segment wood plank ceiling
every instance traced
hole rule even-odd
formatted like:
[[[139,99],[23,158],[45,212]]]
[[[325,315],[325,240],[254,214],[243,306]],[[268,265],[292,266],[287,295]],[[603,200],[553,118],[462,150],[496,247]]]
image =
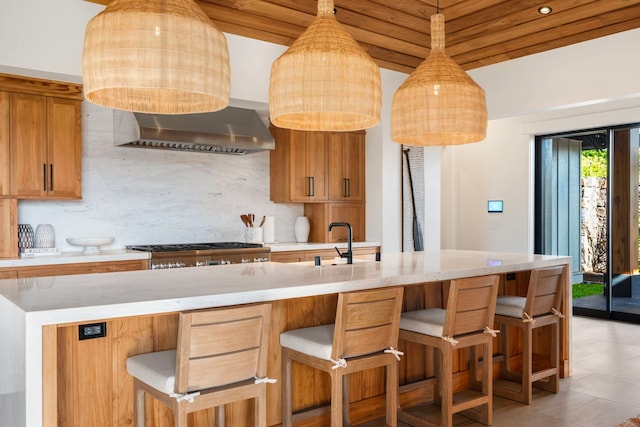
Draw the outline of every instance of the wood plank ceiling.
[[[640,0],[439,0],[439,12],[445,15],[446,51],[463,69],[468,70],[640,27]],[[335,0],[336,17],[345,28],[375,60],[383,68],[409,73],[413,71],[429,53],[430,39],[429,17],[436,12],[436,0]],[[196,0],[220,31],[289,46],[316,17],[317,0]],[[538,14],[538,8],[543,5],[551,7],[553,11],[548,15]],[[110,0],[88,0],[106,5]]]

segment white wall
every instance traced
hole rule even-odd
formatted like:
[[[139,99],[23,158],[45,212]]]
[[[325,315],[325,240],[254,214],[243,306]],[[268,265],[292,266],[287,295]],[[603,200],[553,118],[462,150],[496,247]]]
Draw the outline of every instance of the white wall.
[[[0,0],[0,65],[16,67],[35,71],[34,76],[44,75],[38,72],[61,74],[75,77],[73,81],[80,82],[81,56],[85,27],[88,20],[104,8],[103,6],[80,0],[23,0],[19,1],[7,0]]]
[[[443,248],[524,252],[528,251],[529,183],[529,159],[528,151],[529,143],[526,137],[520,134],[519,120],[511,119],[489,121],[487,140],[483,142],[464,146],[448,147],[444,148],[443,177],[443,202]],[[487,213],[487,202],[491,199],[504,200],[504,213]]]
[[[532,139],[534,135],[640,121],[640,81],[637,77],[640,59],[634,52],[640,41],[640,30],[634,30],[470,71],[470,75],[486,90],[490,120],[486,140],[480,143],[444,149],[443,162],[443,247],[461,249],[527,251],[533,251],[532,186]],[[485,211],[488,199],[504,199],[504,214],[489,214]]]
[[[400,252],[402,247],[402,237],[401,233],[402,221],[401,203],[402,197],[401,162],[401,145],[394,143],[390,136],[390,115],[392,96],[396,89],[406,78],[405,74],[382,69],[383,92],[382,97],[382,115],[381,122],[376,128],[367,131],[366,153],[367,191],[366,195],[367,205],[367,235],[382,242],[382,252]]]

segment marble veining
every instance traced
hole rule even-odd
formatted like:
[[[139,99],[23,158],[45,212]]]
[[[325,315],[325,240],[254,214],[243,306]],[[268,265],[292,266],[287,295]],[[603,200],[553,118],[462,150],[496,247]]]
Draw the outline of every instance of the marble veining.
[[[206,241],[244,241],[244,227],[238,215],[253,212],[258,219],[265,215],[275,216],[275,237],[277,241],[294,241],[293,228],[295,217],[303,214],[303,204],[277,204],[269,201],[269,152],[263,152],[242,156],[236,156],[114,147],[113,110],[83,101],[82,110],[83,166],[82,171],[83,199],[76,201],[19,201],[19,222],[31,224],[34,228],[43,222],[54,225],[56,236],[56,247],[64,251],[75,250],[65,242],[65,237],[86,236],[114,236],[115,240],[108,248],[120,248],[132,244],[175,243]]]

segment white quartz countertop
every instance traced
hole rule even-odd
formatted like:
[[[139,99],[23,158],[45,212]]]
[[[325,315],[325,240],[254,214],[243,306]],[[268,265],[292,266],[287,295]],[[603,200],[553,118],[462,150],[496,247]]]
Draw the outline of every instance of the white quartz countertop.
[[[308,243],[286,242],[280,242],[276,243],[265,243],[265,246],[271,247],[271,252],[299,251],[312,250],[333,249],[337,247],[341,249],[346,249],[348,245],[346,242],[336,243]],[[352,248],[381,246],[380,242],[352,242]]]
[[[133,260],[149,259],[151,254],[147,252],[124,250],[126,249],[113,249],[111,250],[102,250],[96,254],[84,254],[80,251],[76,252],[63,252],[58,255],[44,256],[40,256],[29,258],[7,259],[0,259],[0,268],[23,267],[48,265],[99,262],[107,262]]]
[[[523,254],[446,250],[411,253],[383,254],[381,262],[375,261],[317,267],[305,263],[289,264],[271,262],[157,270],[150,270],[41,278],[0,280],[0,297],[43,324],[49,324],[83,320],[108,318],[285,299],[396,285],[402,285],[530,269],[571,262],[569,257],[564,257]]]

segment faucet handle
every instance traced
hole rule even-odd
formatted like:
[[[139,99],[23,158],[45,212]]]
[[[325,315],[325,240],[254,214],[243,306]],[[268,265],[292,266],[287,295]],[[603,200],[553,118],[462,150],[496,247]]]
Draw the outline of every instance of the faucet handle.
[[[343,252],[342,254],[336,245],[335,249],[338,254],[341,258],[344,257],[343,254]]]

